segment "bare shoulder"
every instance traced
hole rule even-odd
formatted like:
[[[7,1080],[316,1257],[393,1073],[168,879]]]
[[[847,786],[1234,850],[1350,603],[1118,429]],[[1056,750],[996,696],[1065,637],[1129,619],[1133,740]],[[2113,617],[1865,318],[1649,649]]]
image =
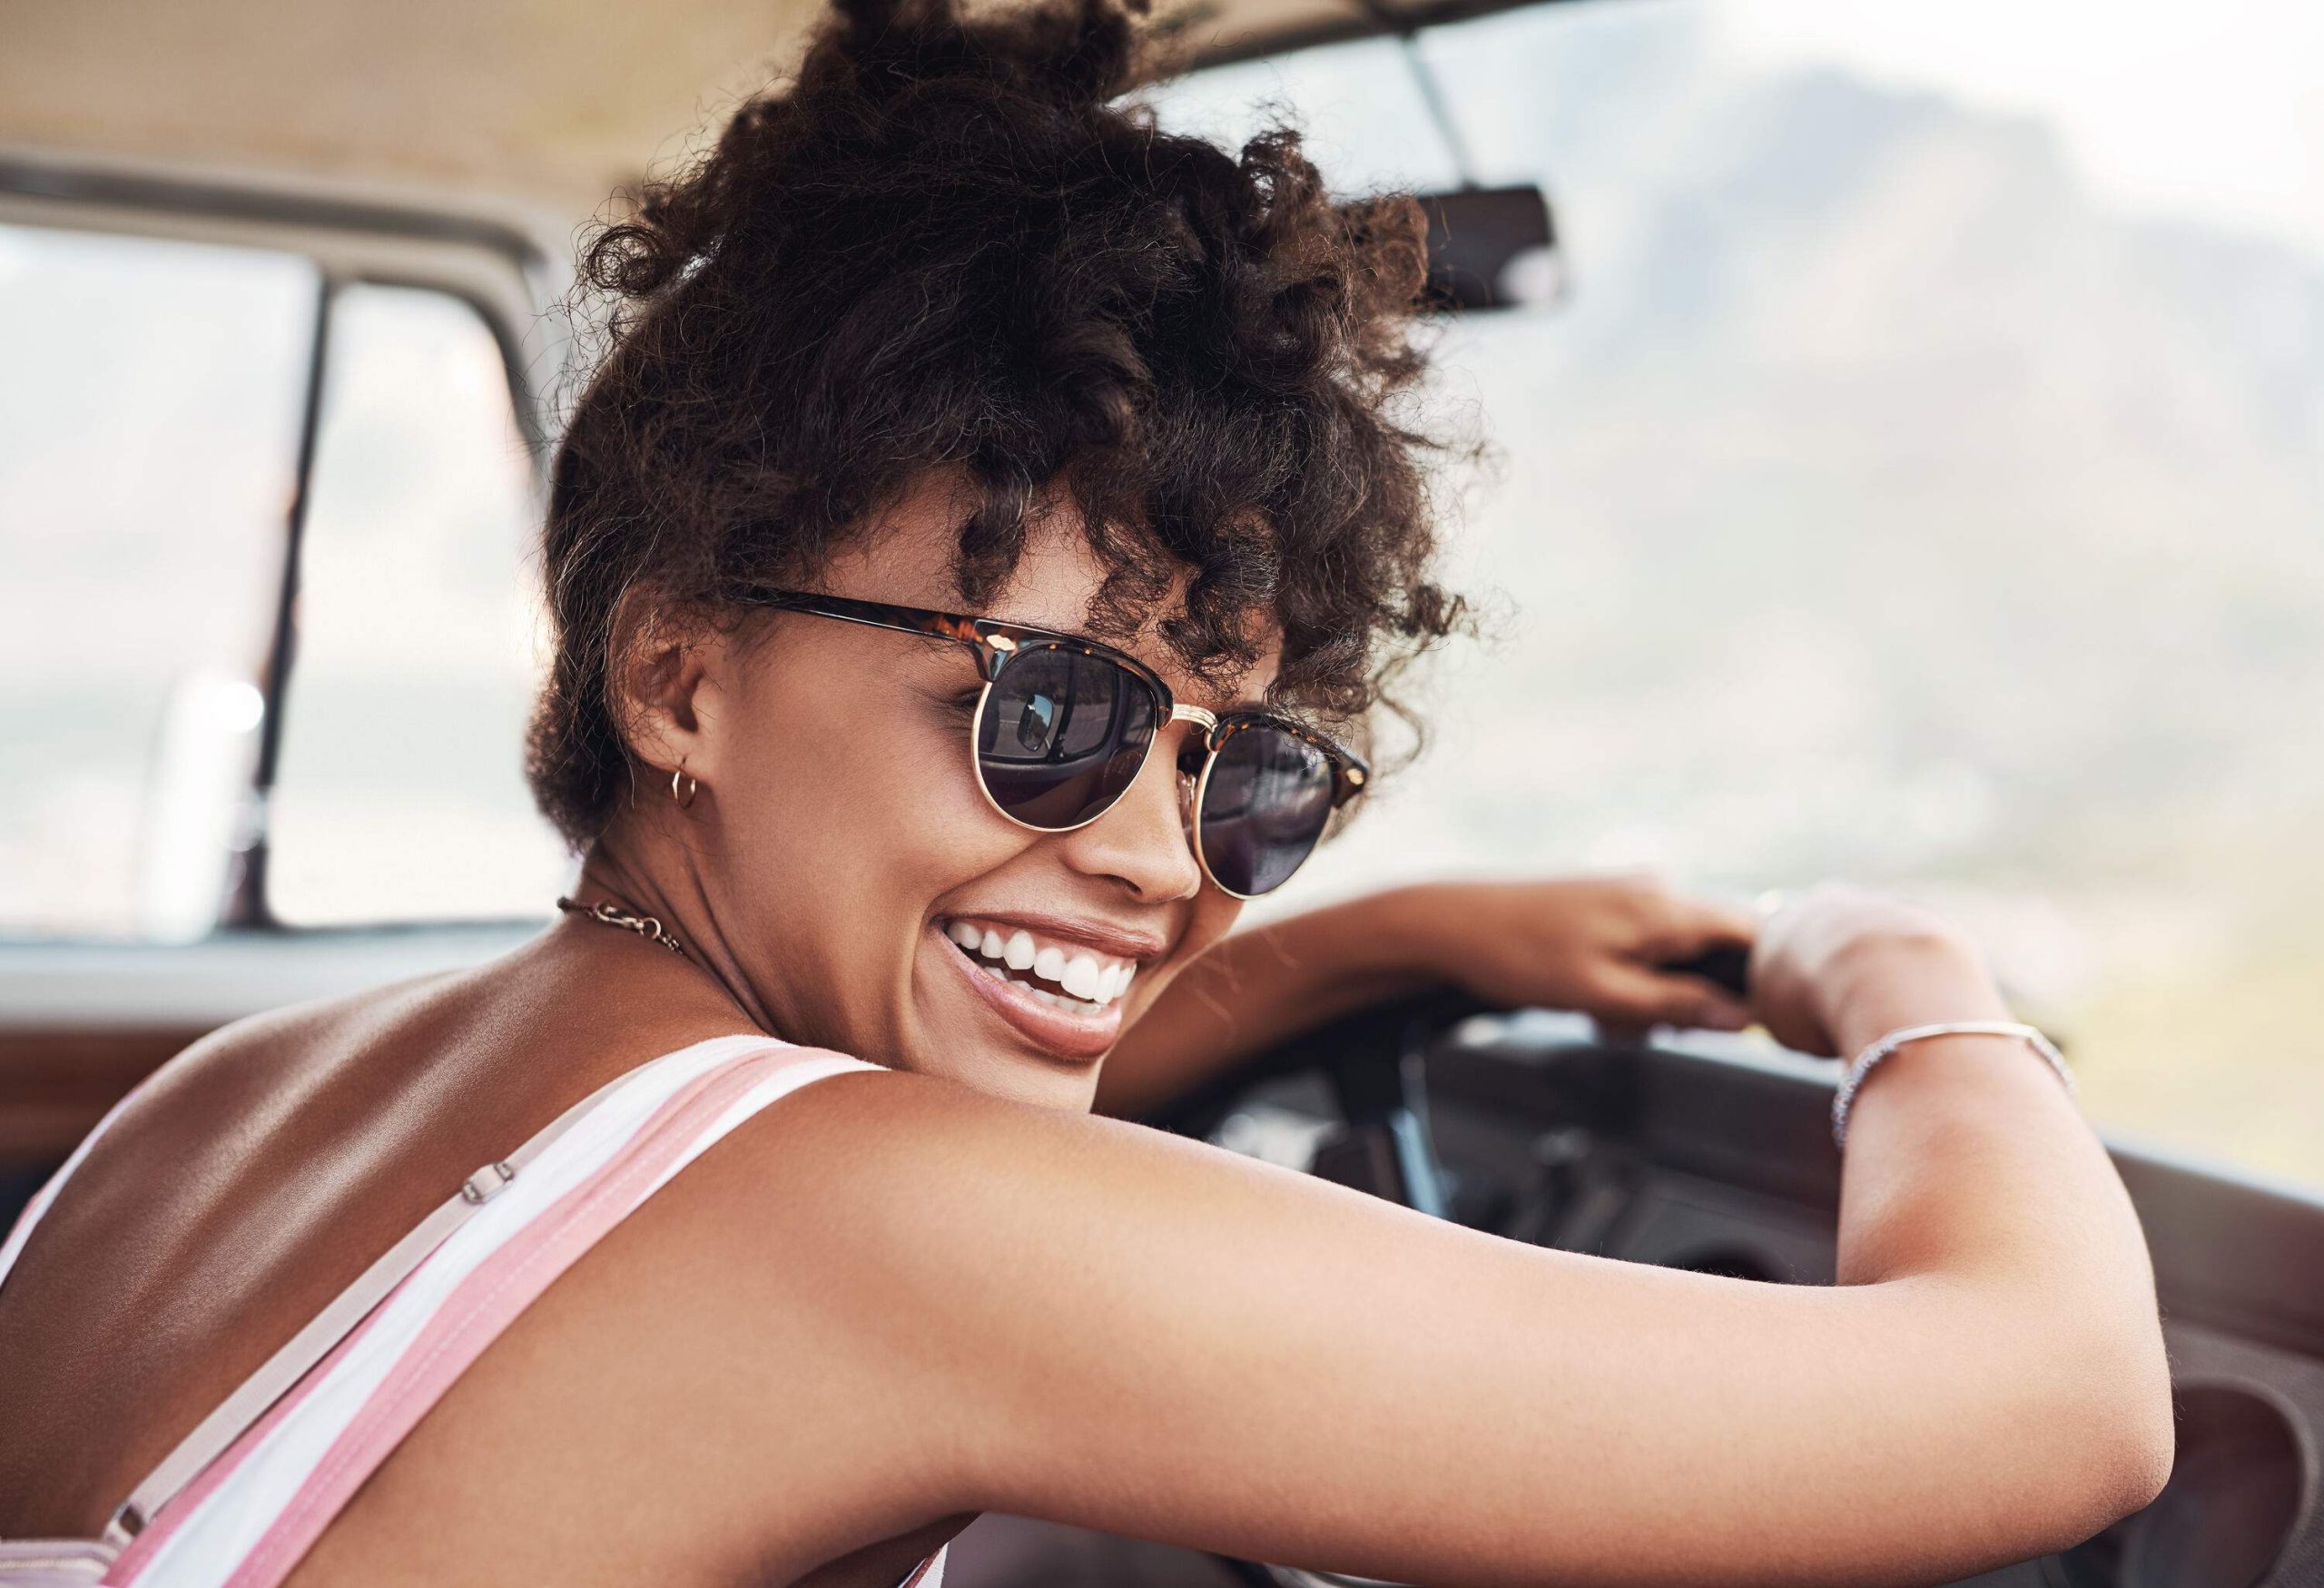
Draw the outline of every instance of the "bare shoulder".
[[[824,1079],[768,1110],[708,1158],[671,1203],[674,1222],[701,1225],[714,1240],[738,1228],[727,1215],[746,1211],[761,1228],[784,1229],[792,1250],[817,1252],[832,1259],[823,1295],[842,1304],[859,1276],[865,1311],[883,1315],[906,1298],[894,1287],[969,1282],[1013,1253],[1034,1256],[1043,1244],[1130,1237],[1148,1243],[1170,1231],[1207,1250],[1237,1215],[1330,1227],[1401,1227],[1450,1237],[1466,1234],[1353,1193],[1127,1121],[1014,1102],[941,1079],[881,1070]],[[883,1253],[878,1265],[852,1260]]]
[[[1544,1255],[1285,1170],[1121,1120],[1034,1107],[933,1078],[875,1070],[820,1080],[766,1110],[672,1182],[604,1249],[605,1264],[690,1297],[680,1329],[694,1359],[806,1361],[855,1438],[885,1437],[891,1493],[916,1495],[921,1512],[1053,1505],[1068,1424],[1096,1461],[1123,1429],[1086,1415],[1137,1379],[1139,1406],[1159,1407],[1147,1392],[1176,1381],[1190,1404],[1228,1405],[1243,1364],[1277,1356],[1297,1339],[1322,1366],[1337,1346],[1352,1376],[1387,1343],[1343,1326],[1385,1274],[1411,1280],[1450,1326],[1467,1297],[1537,1275]],[[865,1445],[858,1471],[886,1460]]]
[[[970,1186],[1019,1142],[1076,1135],[1075,1123],[920,1077],[878,1070],[820,1078],[777,1100],[719,1139],[606,1232],[511,1323],[381,1467],[319,1549],[314,1581],[363,1580],[363,1566],[392,1559],[419,1575],[486,1567],[505,1580],[572,1580],[585,1565],[605,1580],[726,1580],[739,1558],[776,1582],[868,1550],[867,1581],[893,1582],[938,1543],[957,1514],[957,1465],[931,1435],[948,1394],[930,1363],[902,1359],[877,1320],[907,1312],[931,1328],[941,1307],[940,1281],[924,1264],[950,1237],[920,1215],[946,1198],[935,1185]],[[512,1534],[512,1514],[554,1524]]]
[[[998,1100],[948,1081],[878,1070],[821,1078],[778,1100],[722,1139],[615,1226],[524,1311],[394,1455],[326,1540],[322,1563],[381,1559],[462,1539],[513,1581],[567,1573],[556,1540],[586,1538],[595,1563],[633,1562],[640,1573],[719,1575],[717,1561],[751,1558],[779,1582],[889,1540],[921,1539],[946,1518],[984,1507],[967,1475],[979,1466],[965,1389],[1022,1348],[1026,1326],[1076,1328],[1066,1276],[1089,1267],[1108,1220],[1098,1191],[1132,1203],[1161,1163],[1200,1169],[1208,1150],[1131,1126]],[[570,1512],[574,1524],[513,1538],[500,1519]],[[1075,1218],[1041,1228],[1029,1213],[1079,1199]]]

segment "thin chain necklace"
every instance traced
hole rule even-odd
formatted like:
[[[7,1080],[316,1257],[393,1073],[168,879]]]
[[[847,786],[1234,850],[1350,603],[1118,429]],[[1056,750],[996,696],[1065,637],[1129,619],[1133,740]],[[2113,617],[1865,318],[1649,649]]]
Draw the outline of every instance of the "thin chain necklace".
[[[657,918],[636,914],[608,902],[585,903],[568,897],[559,897],[556,902],[560,911],[582,915],[604,924],[633,932],[691,962],[691,957],[680,941],[665,928]]]

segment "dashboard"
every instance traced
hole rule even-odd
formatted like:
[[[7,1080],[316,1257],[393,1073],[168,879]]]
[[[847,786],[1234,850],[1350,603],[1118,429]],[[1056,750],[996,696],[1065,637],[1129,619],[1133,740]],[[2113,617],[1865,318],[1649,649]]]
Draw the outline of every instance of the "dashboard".
[[[1340,1078],[1312,1067],[1271,1077],[1195,1112],[1198,1131],[1224,1146],[1426,1206],[1474,1227],[1545,1246],[1766,1282],[1827,1284],[1833,1280],[1839,1164],[1827,1132],[1836,1065],[1707,1034],[1649,1046],[1608,1042],[1580,1018],[1531,1013],[1472,1017],[1428,1040],[1344,1025],[1321,1041],[1408,1042],[1394,1069],[1410,1117],[1392,1128]],[[2171,1481],[2152,1505],[2071,1551],[1969,1579],[1978,1588],[2307,1588],[2324,1580],[2324,1198],[2127,1144],[2109,1142],[2150,1238],[2174,1377],[2180,1446]],[[1283,1584],[1324,1584],[1333,1578],[1276,1571]]]

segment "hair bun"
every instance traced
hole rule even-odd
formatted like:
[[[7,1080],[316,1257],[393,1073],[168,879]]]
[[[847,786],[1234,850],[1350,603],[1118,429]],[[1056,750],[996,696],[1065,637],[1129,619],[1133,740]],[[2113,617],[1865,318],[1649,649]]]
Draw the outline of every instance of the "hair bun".
[[[850,72],[858,91],[882,100],[912,94],[952,78],[999,84],[1060,106],[1097,106],[1121,94],[1137,83],[1137,31],[1133,17],[1147,13],[1146,0],[1071,0],[1068,3],[993,8],[986,16],[970,16],[956,0],[835,0],[832,17],[819,33],[800,74],[800,89],[811,93],[821,67]]]
[[[783,207],[767,200],[874,145],[909,161],[930,158],[930,143],[1009,135],[989,113],[995,94],[1066,113],[1096,113],[1142,80],[1138,25],[1147,0],[1059,0],[970,17],[955,0],[837,0],[788,85],[746,101],[734,113],[708,156],[674,178],[646,182],[633,195],[633,215],[601,230],[582,255],[581,274],[590,287],[625,298],[655,298],[687,274],[739,227],[773,222]],[[940,102],[955,101],[957,113],[948,118]]]

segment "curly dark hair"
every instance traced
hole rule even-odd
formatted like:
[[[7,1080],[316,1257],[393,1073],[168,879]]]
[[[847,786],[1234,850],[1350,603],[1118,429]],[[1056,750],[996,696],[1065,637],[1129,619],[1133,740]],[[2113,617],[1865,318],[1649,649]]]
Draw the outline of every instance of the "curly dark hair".
[[[1183,577],[1187,595],[1160,635],[1199,677],[1252,662],[1269,624],[1281,634],[1279,700],[1343,724],[1364,716],[1402,665],[1463,624],[1462,605],[1431,578],[1436,536],[1426,465],[1439,445],[1408,418],[1425,360],[1412,334],[1425,280],[1425,222],[1407,196],[1334,204],[1292,130],[1270,130],[1234,154],[1201,139],[1167,133],[1124,94],[1142,82],[1150,54],[1118,0],[1058,0],[969,17],[950,0],[845,0],[814,36],[793,83],[744,103],[706,155],[635,195],[633,216],[598,230],[581,255],[582,291],[604,303],[605,355],[570,416],[553,473],[544,553],[556,657],[531,732],[527,772],[542,809],[576,845],[602,832],[628,783],[631,766],[609,682],[622,606],[637,590],[659,608],[719,612],[746,585],[811,578],[827,553],[933,468],[958,471],[973,504],[960,531],[960,584],[972,602],[1006,580],[1043,508],[1068,492],[1108,573],[1092,626],[1129,630]]]

